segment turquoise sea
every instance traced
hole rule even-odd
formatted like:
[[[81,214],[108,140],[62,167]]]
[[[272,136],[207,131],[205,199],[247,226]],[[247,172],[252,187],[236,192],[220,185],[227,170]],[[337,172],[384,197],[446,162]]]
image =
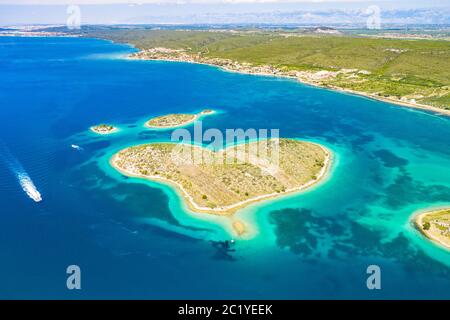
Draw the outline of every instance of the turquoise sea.
[[[295,299],[450,298],[450,252],[427,241],[412,226],[410,219],[414,212],[430,207],[450,205],[450,118],[427,112],[409,109],[360,97],[307,86],[291,80],[226,72],[214,67],[193,64],[126,60],[126,55],[134,50],[131,46],[115,44],[104,40],[72,38],[28,38],[0,37],[0,298],[85,298],[178,298],[252,298]],[[170,187],[123,176],[110,167],[109,159],[113,153],[129,145],[170,140],[171,131],[149,130],[142,126],[152,116],[175,112],[195,112],[210,107],[221,112],[203,119],[203,129],[252,128],[280,128],[280,136],[320,142],[334,152],[333,170],[325,182],[303,193],[252,205],[238,212],[237,216],[253,228],[250,239],[237,239],[234,246],[227,248],[223,242],[232,238],[229,219],[190,213]],[[82,290],[66,289],[66,267],[73,264],[80,265]],[[376,264],[381,268],[381,290],[368,290],[366,267]],[[89,132],[89,127],[102,122],[118,125],[120,132],[109,136],[99,136]],[[32,184],[43,198],[37,203],[26,192]]]

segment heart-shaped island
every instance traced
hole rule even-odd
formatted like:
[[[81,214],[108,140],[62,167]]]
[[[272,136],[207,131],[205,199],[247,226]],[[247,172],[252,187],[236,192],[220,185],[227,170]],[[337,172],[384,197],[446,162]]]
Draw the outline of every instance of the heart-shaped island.
[[[111,159],[112,166],[127,176],[138,177],[171,184],[180,191],[192,211],[216,214],[231,214],[240,208],[251,203],[293,192],[303,190],[313,185],[323,178],[330,165],[331,152],[319,144],[308,142],[283,138],[262,140],[235,145],[215,152],[208,148],[188,144],[174,143],[153,143],[129,147],[116,153]]]

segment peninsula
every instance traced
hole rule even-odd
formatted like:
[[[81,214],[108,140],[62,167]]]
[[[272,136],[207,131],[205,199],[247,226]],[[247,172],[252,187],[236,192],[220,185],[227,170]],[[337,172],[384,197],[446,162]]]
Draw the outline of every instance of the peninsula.
[[[94,126],[90,128],[90,130],[98,134],[100,134],[104,135],[113,133],[119,130],[115,127],[111,125],[105,124],[99,124],[101,125]]]
[[[143,178],[166,183],[175,186],[182,195],[190,209],[195,212],[222,215],[231,215],[239,209],[251,203],[306,189],[321,180],[325,175],[330,165],[331,153],[319,144],[283,138],[265,140],[232,146],[215,152],[205,148],[188,144],[162,143],[153,143],[129,147],[116,153],[111,159],[112,166],[125,175]],[[278,160],[275,167],[271,161],[274,143],[278,146]],[[235,222],[234,227],[243,233],[243,225]],[[197,156],[200,161],[192,161]]]
[[[166,129],[169,128],[173,128],[187,125],[199,119],[203,116],[208,115],[214,113],[214,110],[206,109],[196,114],[170,114],[153,118],[146,122],[145,126],[149,128],[162,128]]]
[[[450,249],[450,208],[446,208],[423,212],[415,216],[415,224],[416,228],[428,238],[436,243],[449,249]]]

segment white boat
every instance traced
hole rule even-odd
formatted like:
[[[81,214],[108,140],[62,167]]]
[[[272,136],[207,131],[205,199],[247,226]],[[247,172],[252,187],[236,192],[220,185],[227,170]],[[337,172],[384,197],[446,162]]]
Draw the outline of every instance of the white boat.
[[[32,181],[28,175],[21,173],[18,176],[19,182],[24,191],[26,192],[28,196],[36,202],[38,202],[42,201],[42,197],[40,193],[37,189]]]
[[[82,150],[82,148],[80,146],[73,144],[70,146],[74,149],[78,150]]]

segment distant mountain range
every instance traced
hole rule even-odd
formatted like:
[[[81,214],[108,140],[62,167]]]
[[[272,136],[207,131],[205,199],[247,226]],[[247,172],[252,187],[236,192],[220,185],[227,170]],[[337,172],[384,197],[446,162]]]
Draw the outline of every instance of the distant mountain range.
[[[243,13],[214,13],[192,14],[172,16],[166,16],[144,15],[122,20],[121,23],[177,23],[188,24],[192,23],[201,24],[237,24],[242,23],[253,24],[286,24],[341,25],[366,25],[367,19],[374,15],[365,9],[343,10],[335,10],[313,11],[295,11],[287,12],[277,11],[273,12]],[[395,10],[380,10],[380,21],[381,25],[425,25],[429,24],[438,25],[450,25],[450,7],[448,8],[431,9]]]

